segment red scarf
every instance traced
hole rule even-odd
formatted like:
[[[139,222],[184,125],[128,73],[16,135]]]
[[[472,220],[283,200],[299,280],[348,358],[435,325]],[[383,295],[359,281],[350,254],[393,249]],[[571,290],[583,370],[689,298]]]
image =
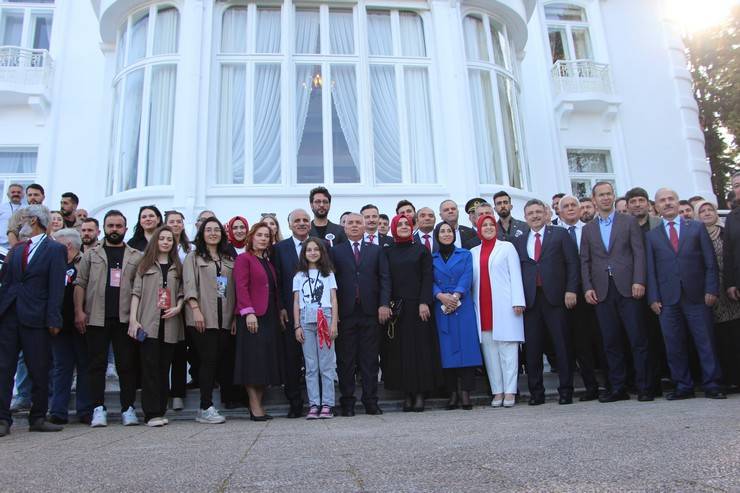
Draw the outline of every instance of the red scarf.
[[[240,216],[236,216],[227,221],[226,228],[227,238],[230,244],[236,248],[245,248],[246,238],[241,241],[237,241],[234,236],[233,231],[233,224],[237,221],[242,221],[248,231],[249,229],[249,223],[244,217]]]
[[[408,243],[412,242],[413,238],[413,233],[414,221],[413,217],[410,217],[402,215],[396,215],[393,219],[391,223],[391,231],[394,238],[395,243]],[[399,237],[397,232],[398,224],[401,219],[407,220],[411,229],[411,234],[407,237]]]
[[[492,285],[488,264],[491,254],[495,246],[497,239],[495,235],[492,239],[485,239],[482,235],[482,226],[486,220],[490,220],[496,226],[495,219],[491,216],[481,216],[477,222],[477,233],[482,242],[480,260],[480,281],[479,300],[481,327],[481,331],[493,331],[493,325]]]
[[[331,335],[329,329],[328,322],[324,314],[322,309],[319,309],[317,313],[317,328],[319,343],[319,348],[322,349],[324,342],[327,346],[327,348],[331,348],[332,341],[331,340]]]

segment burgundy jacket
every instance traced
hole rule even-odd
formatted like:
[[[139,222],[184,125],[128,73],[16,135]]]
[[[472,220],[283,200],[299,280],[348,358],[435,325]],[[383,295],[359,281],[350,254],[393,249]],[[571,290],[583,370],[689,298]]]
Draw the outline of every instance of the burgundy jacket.
[[[269,278],[259,259],[251,253],[245,252],[236,258],[234,266],[233,275],[236,298],[235,314],[242,316],[252,314],[259,316],[266,314],[269,303]],[[278,303],[278,289],[276,272],[272,264],[268,263],[272,273],[276,303]]]

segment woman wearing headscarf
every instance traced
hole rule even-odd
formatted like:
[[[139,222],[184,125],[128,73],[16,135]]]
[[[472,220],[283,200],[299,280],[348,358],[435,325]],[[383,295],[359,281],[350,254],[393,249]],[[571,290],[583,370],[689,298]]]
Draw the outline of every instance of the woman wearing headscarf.
[[[473,269],[473,298],[475,302],[480,344],[493,396],[492,407],[512,407],[515,403],[515,397],[517,392],[519,344],[524,341],[523,313],[526,306],[523,287],[519,257],[514,246],[506,241],[497,241],[495,219],[491,216],[481,216],[477,222],[477,232],[482,243],[471,250]]]
[[[393,316],[387,327],[382,361],[385,388],[403,391],[406,395],[403,410],[419,412],[424,411],[424,394],[438,388],[442,382],[438,340],[430,309],[433,303],[433,270],[431,253],[420,244],[412,242],[413,218],[398,215],[392,220],[391,228],[395,241],[394,245],[385,249],[391,274],[391,295]]]
[[[434,277],[433,292],[436,301],[434,312],[439,340],[442,367],[450,397],[447,409],[452,410],[458,408],[458,379],[460,390],[460,405],[467,410],[472,409],[470,391],[474,390],[475,368],[482,365],[480,346],[477,331],[477,324],[474,303],[471,293],[473,275],[472,256],[469,251],[455,246],[456,235],[455,230],[448,222],[442,222],[434,229],[434,240],[439,249],[433,256]]]
[[[724,382],[728,386],[740,386],[740,303],[732,300],[727,297],[722,275],[719,275],[720,281],[719,297],[713,308],[717,352]],[[720,223],[720,219],[715,205],[707,201],[700,201],[695,204],[695,217],[704,223],[710,236],[719,266],[719,272],[723,272],[723,244],[724,228]]]
[[[228,242],[232,250],[232,257],[235,258],[240,254],[245,253],[247,236],[249,229],[248,221],[243,216],[235,216],[228,221],[225,226]]]

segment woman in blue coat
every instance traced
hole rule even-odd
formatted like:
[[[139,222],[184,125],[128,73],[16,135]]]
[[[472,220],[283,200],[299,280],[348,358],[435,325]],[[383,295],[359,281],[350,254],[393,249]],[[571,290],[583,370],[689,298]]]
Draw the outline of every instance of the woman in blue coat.
[[[458,379],[460,384],[460,403],[463,409],[472,409],[470,393],[474,388],[475,367],[481,366],[482,362],[476,318],[471,291],[473,276],[472,257],[469,251],[455,246],[456,235],[454,230],[448,222],[442,222],[434,229],[435,242],[439,247],[439,251],[433,254],[434,277],[433,292],[435,299],[435,314],[442,362],[450,398],[447,409],[452,410],[458,408]]]

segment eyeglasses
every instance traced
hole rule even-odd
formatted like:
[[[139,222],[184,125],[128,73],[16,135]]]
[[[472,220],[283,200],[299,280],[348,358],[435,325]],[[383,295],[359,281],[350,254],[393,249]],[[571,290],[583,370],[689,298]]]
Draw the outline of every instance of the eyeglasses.
[[[270,212],[268,213],[261,213],[261,217],[264,218],[270,217],[271,218],[275,219],[276,217],[276,213]]]

